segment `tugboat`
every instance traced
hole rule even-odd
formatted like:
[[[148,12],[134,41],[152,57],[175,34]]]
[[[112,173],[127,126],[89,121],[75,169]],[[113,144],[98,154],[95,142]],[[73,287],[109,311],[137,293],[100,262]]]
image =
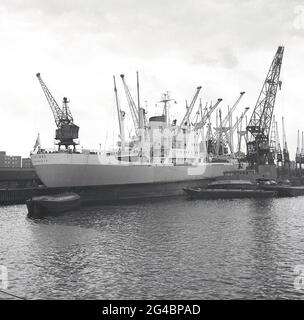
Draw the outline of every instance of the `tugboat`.
[[[70,193],[57,194],[53,195],[49,195],[34,197],[30,199],[26,200],[26,204],[28,211],[28,217],[41,217],[49,215],[56,215],[60,213],[75,209],[80,206],[80,197],[78,194],[70,192]]]
[[[207,185],[207,188],[186,188],[182,189],[192,198],[211,199],[222,199],[245,198],[261,198],[276,197],[276,191],[270,190],[266,190],[260,189],[258,185],[246,180],[220,180],[218,181],[212,182]]]

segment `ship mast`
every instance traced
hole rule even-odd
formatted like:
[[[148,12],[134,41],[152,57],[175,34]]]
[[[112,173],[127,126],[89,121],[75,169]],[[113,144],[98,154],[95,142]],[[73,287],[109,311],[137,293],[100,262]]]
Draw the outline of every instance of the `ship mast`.
[[[166,126],[169,126],[170,124],[170,120],[169,103],[170,101],[174,101],[175,104],[177,102],[173,99],[171,99],[168,91],[166,91],[166,92],[162,94],[161,99],[158,103],[163,103],[163,115],[165,116],[166,122]]]

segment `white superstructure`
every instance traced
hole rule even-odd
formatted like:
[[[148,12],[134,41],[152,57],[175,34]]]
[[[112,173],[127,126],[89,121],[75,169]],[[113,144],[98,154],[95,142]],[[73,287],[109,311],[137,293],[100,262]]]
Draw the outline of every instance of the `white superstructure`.
[[[183,127],[177,126],[167,126],[165,116],[151,117],[148,128],[139,132],[138,137],[129,143],[124,145],[125,150],[117,149],[111,152],[107,152],[83,150],[79,153],[72,150],[47,151],[42,149],[31,155],[33,165],[41,181],[48,187],[76,187],[117,185],[162,183],[205,179],[223,175],[223,173],[237,168],[237,164],[232,161],[227,161],[218,163],[208,162],[200,137],[200,132],[193,130],[188,126]]]

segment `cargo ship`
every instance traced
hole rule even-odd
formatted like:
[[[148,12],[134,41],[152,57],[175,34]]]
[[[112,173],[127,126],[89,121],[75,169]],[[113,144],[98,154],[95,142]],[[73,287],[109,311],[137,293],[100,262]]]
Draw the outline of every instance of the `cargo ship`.
[[[79,127],[75,125],[67,104],[67,98],[63,98],[63,107],[60,108],[39,75],[37,75],[49,103],[53,111],[57,127],[56,134],[58,148],[53,150],[44,150],[36,140],[35,149],[31,154],[32,163],[40,179],[46,187],[59,189],[63,191],[74,191],[80,195],[83,201],[115,201],[128,199],[183,195],[183,188],[206,184],[227,171],[237,170],[238,162],[228,156],[216,159],[208,154],[202,131],[205,119],[201,118],[197,125],[190,124],[190,115],[201,87],[199,87],[179,126],[176,120],[170,121],[168,104],[170,99],[167,93],[163,98],[163,114],[146,119],[146,113],[144,109],[134,104],[130,106],[134,122],[135,134],[132,139],[126,141],[124,133],[124,118],[125,114],[116,102],[120,133],[120,140],[115,148],[107,151],[79,149],[76,142]],[[114,90],[117,98],[116,82],[114,77]],[[208,111],[204,116],[208,117]]]
[[[209,158],[203,153],[199,152],[198,135],[194,133],[195,137],[192,143],[184,144],[184,132],[180,141],[176,140],[177,144],[183,144],[185,148],[163,148],[160,142],[168,138],[165,134],[159,135],[159,141],[151,141],[150,152],[146,153],[143,147],[140,152],[134,147],[126,152],[112,150],[107,152],[84,150],[78,151],[70,150],[49,150],[41,149],[31,155],[32,162],[37,174],[44,185],[50,188],[57,188],[74,190],[84,198],[88,200],[120,200],[134,198],[170,196],[183,194],[182,188],[200,185],[208,183],[215,178],[222,175],[227,171],[237,170],[238,164],[234,159],[222,159],[215,162],[213,158]],[[151,126],[160,126],[165,123],[154,118],[149,121],[151,131]]]

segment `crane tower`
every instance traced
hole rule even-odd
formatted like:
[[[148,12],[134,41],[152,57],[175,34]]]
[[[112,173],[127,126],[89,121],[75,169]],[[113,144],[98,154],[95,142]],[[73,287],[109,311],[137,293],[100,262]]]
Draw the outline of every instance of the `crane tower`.
[[[77,144],[74,140],[78,138],[79,127],[74,124],[73,116],[72,115],[70,109],[68,105],[69,101],[65,96],[63,99],[63,105],[61,109],[58,104],[46,85],[42,79],[40,73],[37,73],[36,75],[39,81],[48,102],[52,111],[57,129],[56,128],[55,138],[58,142],[57,141],[58,147],[58,151],[63,144],[67,150],[72,144],[74,151]]]
[[[247,144],[247,158],[249,163],[249,167],[253,168],[265,164],[271,163],[271,157],[269,141],[269,135],[271,126],[271,122],[275,103],[276,95],[278,87],[281,88],[280,73],[284,50],[284,46],[279,46],[271,64],[255,107],[247,128],[247,131],[251,133],[251,139]]]

